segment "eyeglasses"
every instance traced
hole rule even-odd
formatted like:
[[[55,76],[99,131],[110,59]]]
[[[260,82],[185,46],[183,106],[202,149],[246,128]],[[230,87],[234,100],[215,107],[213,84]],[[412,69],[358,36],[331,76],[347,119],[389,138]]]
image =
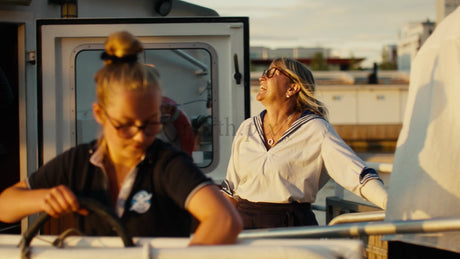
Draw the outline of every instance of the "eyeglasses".
[[[281,69],[276,67],[272,67],[272,68],[264,70],[262,74],[262,77],[271,78],[275,75],[275,73],[277,70],[288,78],[293,82],[295,81],[293,77],[291,76],[286,72]]]
[[[122,124],[116,121],[109,116],[105,110],[104,108],[103,110],[105,115],[109,122],[116,130],[119,137],[124,138],[130,138],[137,134],[140,130],[142,130],[146,136],[153,136],[159,133],[161,130],[163,122],[163,118],[159,121],[154,121],[143,123],[142,125],[138,126],[133,123],[130,123]],[[116,123],[113,122],[115,121]]]

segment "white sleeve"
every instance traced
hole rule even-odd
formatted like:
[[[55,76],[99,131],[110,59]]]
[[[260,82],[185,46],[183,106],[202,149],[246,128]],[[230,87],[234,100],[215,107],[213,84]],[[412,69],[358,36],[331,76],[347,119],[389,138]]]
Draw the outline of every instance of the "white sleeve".
[[[330,124],[327,133],[326,131],[324,142],[322,146],[322,154],[324,163],[329,175],[338,183],[346,189],[378,206],[385,210],[388,197],[387,193],[383,186],[383,184],[377,173],[372,169],[368,169],[364,161],[356,155],[356,153],[340,138],[331,125]],[[368,170],[372,170],[372,173],[367,174]]]
[[[379,180],[373,179],[368,181],[367,181],[361,189],[361,193],[364,198],[376,205],[385,210],[387,205],[388,195],[385,189],[384,188],[383,183]]]
[[[343,187],[348,190],[361,197],[360,189],[365,182],[361,183],[360,180],[360,176],[366,165],[362,159],[357,156],[354,152],[338,135],[330,124],[327,124],[327,128],[324,134],[324,138],[321,147],[321,155],[326,169],[330,177]]]

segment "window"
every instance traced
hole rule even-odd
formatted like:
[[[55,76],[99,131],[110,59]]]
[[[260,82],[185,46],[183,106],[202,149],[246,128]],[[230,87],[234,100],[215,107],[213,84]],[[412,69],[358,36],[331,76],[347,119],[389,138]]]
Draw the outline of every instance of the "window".
[[[147,64],[152,64],[158,70],[162,86],[164,106],[162,110],[167,119],[162,132],[157,137],[189,151],[192,155],[195,163],[202,168],[210,166],[217,151],[216,147],[217,133],[213,128],[213,121],[218,121],[213,117],[218,115],[212,108],[218,106],[213,104],[213,96],[216,96],[215,77],[216,55],[213,49],[207,44],[191,43],[180,43],[178,44],[146,44],[142,59]],[[77,52],[75,59],[75,92],[76,140],[77,144],[88,142],[99,137],[100,129],[92,114],[92,103],[96,101],[95,92],[94,73],[103,66],[100,58],[103,48],[99,43]]]

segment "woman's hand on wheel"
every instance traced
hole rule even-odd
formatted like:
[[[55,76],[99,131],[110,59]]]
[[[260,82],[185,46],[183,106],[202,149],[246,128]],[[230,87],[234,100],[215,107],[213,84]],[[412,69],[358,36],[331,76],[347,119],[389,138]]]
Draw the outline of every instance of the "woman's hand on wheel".
[[[80,206],[76,197],[72,191],[67,187],[63,185],[60,185],[49,189],[45,195],[42,201],[42,207],[44,212],[51,216],[56,218],[62,215],[75,212],[85,216],[89,212],[85,209],[80,208]]]

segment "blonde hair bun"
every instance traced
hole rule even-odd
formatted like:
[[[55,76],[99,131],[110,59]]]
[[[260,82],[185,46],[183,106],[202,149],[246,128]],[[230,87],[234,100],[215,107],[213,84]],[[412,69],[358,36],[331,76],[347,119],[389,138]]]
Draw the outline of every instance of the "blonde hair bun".
[[[105,65],[118,62],[137,62],[137,55],[144,50],[142,43],[132,34],[126,31],[121,31],[111,34],[107,39],[105,45],[105,52],[100,57],[105,61]]]

